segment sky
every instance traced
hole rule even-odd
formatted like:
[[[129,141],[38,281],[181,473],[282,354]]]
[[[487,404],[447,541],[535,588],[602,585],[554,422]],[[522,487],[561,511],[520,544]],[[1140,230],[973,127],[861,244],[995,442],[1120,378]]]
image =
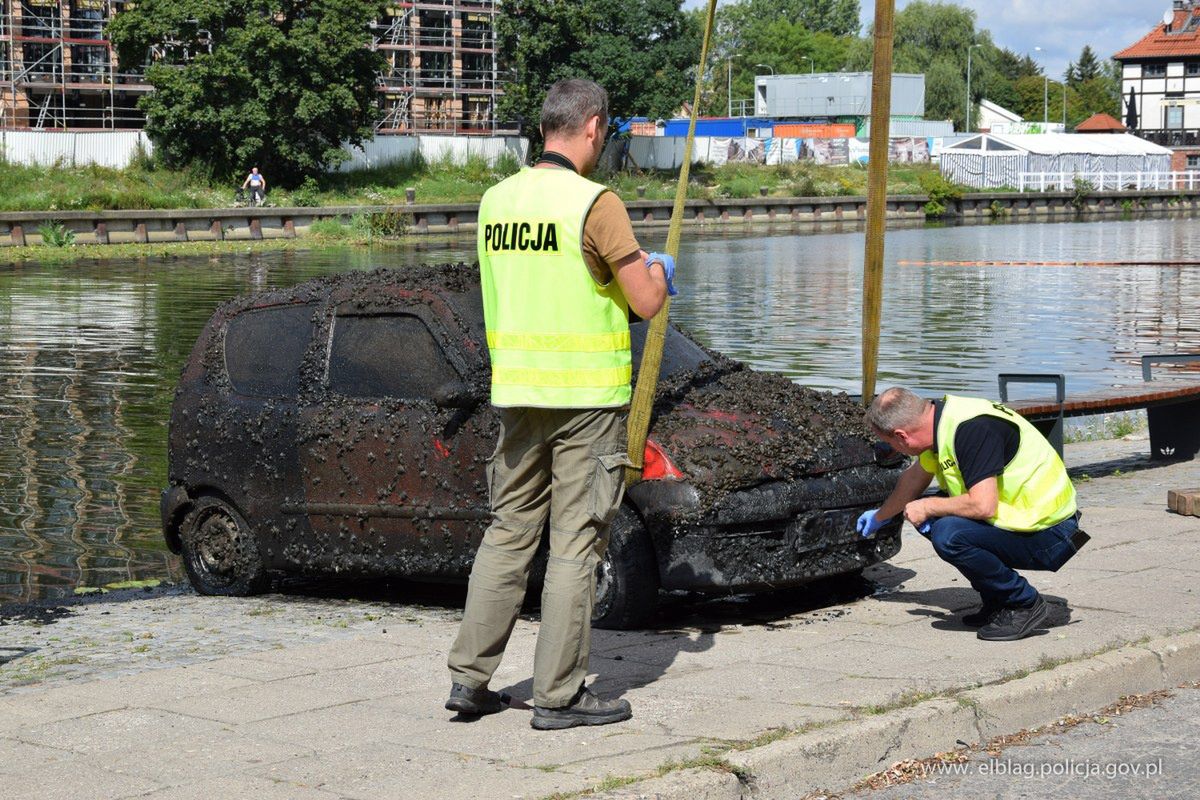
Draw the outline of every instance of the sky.
[[[976,30],[989,29],[995,44],[1021,54],[1027,53],[1040,63],[1052,79],[1061,79],[1068,63],[1076,59],[1085,44],[1089,44],[1100,58],[1104,59],[1141,38],[1160,20],[1164,11],[1171,6],[1171,0],[940,0],[974,10],[976,15]],[[864,32],[876,12],[874,0],[860,0]],[[683,0],[685,9],[706,5],[707,0]],[[902,9],[911,0],[896,0],[896,10]],[[1043,47],[1041,52],[1034,51],[1037,46]]]

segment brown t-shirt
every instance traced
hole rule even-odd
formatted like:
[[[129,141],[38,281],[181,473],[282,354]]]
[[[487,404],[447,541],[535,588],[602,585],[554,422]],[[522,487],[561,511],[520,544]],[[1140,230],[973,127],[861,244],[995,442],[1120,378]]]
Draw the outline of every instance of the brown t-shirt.
[[[614,192],[605,190],[598,196],[585,220],[583,236],[583,254],[594,280],[601,285],[607,285],[614,277],[611,267],[641,248],[634,234],[627,210],[620,199]]]

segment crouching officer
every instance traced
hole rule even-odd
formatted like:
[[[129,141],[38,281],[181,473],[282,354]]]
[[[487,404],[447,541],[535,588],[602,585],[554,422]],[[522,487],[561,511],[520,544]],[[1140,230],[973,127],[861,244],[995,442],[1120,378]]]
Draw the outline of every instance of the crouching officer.
[[[861,515],[857,530],[870,536],[899,512],[931,541],[937,554],[960,571],[982,597],[982,608],[962,619],[966,625],[979,628],[979,639],[1004,642],[1024,638],[1042,626],[1049,612],[1045,600],[1015,569],[1058,571],[1089,538],[1077,526],[1076,494],[1060,457],[1038,430],[1011,409],[985,400],[947,395],[942,401],[928,401],[898,386],[879,394],[864,417],[875,434],[899,452],[920,457],[902,475],[895,489],[880,508]],[[921,497],[935,476],[946,497]]]
[[[453,686],[445,708],[469,715],[500,712],[503,698],[487,686],[502,657],[525,593],[531,562],[549,521],[549,551],[533,670],[533,728],[552,729],[619,722],[632,716],[628,701],[599,699],[585,687],[597,567],[607,543],[609,525],[621,502],[627,446],[626,419],[631,393],[630,309],[645,319],[657,313],[671,292],[672,259],[641,252],[622,201],[604,187],[587,179],[600,157],[608,122],[606,92],[591,81],[565,80],[550,87],[540,122],[546,148],[538,163],[486,191],[479,210],[478,252],[491,370],[491,401],[500,414],[499,441],[488,470],[492,520],[473,563],[463,620],[448,660]]]

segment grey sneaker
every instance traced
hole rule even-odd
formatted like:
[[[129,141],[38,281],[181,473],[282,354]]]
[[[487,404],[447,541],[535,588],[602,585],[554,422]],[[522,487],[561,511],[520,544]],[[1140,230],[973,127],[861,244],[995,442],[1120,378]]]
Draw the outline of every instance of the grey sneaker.
[[[445,704],[446,709],[470,716],[478,716],[496,713],[502,710],[509,700],[507,695],[489,690],[485,688],[471,688],[461,684],[453,683],[451,693]]]
[[[977,611],[963,616],[961,621],[966,627],[979,628],[988,624],[992,619],[995,614],[1003,608],[1002,604],[991,601],[985,600]]]
[[[1047,618],[1049,609],[1044,599],[1039,594],[1033,606],[1026,608],[1005,607],[999,610],[985,626],[981,627],[977,633],[978,639],[990,641],[1014,641],[1027,637],[1038,629]]]
[[[622,699],[602,700],[583,685],[569,705],[558,708],[547,708],[535,705],[530,725],[537,730],[551,730],[562,729],[585,725],[601,725],[619,722],[630,719],[632,715],[631,707],[628,701]]]

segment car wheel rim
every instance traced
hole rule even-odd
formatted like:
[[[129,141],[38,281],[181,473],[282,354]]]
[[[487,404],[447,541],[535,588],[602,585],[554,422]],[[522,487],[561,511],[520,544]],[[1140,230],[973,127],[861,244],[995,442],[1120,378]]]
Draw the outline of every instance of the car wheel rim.
[[[223,511],[215,509],[197,525],[197,535],[195,545],[195,554],[198,564],[208,574],[227,577],[236,574],[241,553],[239,527],[235,520]]]
[[[615,588],[614,583],[613,566],[607,555],[597,565],[596,576],[596,600],[593,617],[601,617],[607,613],[612,603]]]

